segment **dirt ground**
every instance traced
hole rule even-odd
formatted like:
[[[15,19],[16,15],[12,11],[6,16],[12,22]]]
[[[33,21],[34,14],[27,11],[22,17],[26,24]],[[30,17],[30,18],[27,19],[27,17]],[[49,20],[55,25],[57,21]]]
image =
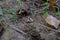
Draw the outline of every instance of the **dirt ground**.
[[[0,6],[2,7],[3,11],[3,16],[0,16],[0,19],[5,19],[1,22],[0,22],[2,26],[0,26],[0,29],[4,28],[3,29],[2,32],[0,31],[0,36],[1,34],[0,39],[1,40],[60,40],[60,25],[58,29],[54,29],[49,26],[51,25],[48,25],[45,21],[45,17],[41,14],[43,14],[42,11],[43,13],[42,8],[39,7],[40,4],[38,3],[37,7],[31,7],[33,6],[32,2],[33,3],[37,0],[25,0],[27,1],[22,0],[21,3],[22,1],[22,6],[20,7],[17,6],[17,0],[0,0]],[[17,23],[15,22],[11,22],[10,19],[12,16],[11,14],[6,14],[6,11],[11,5],[12,7],[13,8],[17,11],[21,9],[24,9],[28,11],[29,13],[30,10],[34,10],[33,11],[33,15],[23,16],[21,17],[23,18],[19,18]],[[50,14],[60,20],[60,16],[55,16],[55,14],[51,11],[49,11],[49,15]],[[60,2],[59,0],[58,5]],[[27,9],[31,9],[29,10]],[[7,6],[7,4],[8,4],[8,5]],[[5,21],[4,22],[4,20],[5,20]]]

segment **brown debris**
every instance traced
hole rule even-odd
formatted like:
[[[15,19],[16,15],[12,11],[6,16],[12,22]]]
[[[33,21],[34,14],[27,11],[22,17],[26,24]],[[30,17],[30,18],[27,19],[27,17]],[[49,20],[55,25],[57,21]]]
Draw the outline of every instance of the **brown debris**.
[[[29,40],[41,40],[41,37],[39,33],[35,31],[36,32],[32,32],[31,35],[31,39]]]
[[[53,12],[56,12],[56,6],[55,8],[56,4],[55,0],[49,0],[50,4],[52,8]]]
[[[1,37],[4,31],[4,29],[0,23],[0,37]]]

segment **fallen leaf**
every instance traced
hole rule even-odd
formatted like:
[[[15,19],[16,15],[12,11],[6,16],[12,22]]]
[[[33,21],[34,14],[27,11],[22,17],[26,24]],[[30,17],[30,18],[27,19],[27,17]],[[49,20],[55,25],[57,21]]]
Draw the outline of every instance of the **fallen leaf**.
[[[60,21],[51,15],[48,15],[46,19],[45,18],[46,23],[47,23],[55,28],[59,28],[58,27],[60,23]]]

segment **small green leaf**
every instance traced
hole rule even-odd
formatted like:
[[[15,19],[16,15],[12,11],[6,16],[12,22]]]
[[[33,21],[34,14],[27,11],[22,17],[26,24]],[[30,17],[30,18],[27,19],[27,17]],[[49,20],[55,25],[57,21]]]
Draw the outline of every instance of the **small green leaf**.
[[[48,5],[48,2],[45,2],[45,5]]]
[[[48,6],[48,4],[50,3],[46,2],[42,5],[47,6]]]
[[[46,12],[42,15],[46,17],[48,16],[48,12]]]
[[[13,18],[12,16],[11,21],[13,21],[17,22],[17,16],[15,15],[13,15]]]
[[[25,11],[20,10],[19,13],[20,14],[21,14]]]
[[[30,9],[30,14],[33,15],[33,11],[31,10]]]
[[[18,6],[21,6],[22,4],[21,0],[18,0]]]
[[[10,14],[12,12],[11,9],[9,9],[5,12],[8,14]]]
[[[5,12],[8,14],[12,14],[10,13],[15,14],[16,14],[16,11],[12,8],[9,9]]]
[[[0,15],[3,15],[2,8],[0,6]]]

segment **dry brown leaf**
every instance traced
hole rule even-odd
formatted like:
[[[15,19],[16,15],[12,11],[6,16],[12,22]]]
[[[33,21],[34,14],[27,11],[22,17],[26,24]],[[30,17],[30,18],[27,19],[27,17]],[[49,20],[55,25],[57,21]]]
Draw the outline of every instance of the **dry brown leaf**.
[[[60,21],[54,17],[50,15],[49,14],[45,20],[46,22],[47,23],[52,26],[54,26],[54,28],[58,28],[58,27],[60,23]]]

